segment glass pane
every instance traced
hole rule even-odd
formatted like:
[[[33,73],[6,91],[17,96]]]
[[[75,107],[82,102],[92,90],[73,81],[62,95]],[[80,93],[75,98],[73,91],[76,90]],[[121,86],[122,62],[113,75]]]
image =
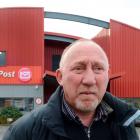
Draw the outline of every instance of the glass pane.
[[[30,111],[34,109],[34,99],[32,98],[0,98],[0,108],[13,106],[14,107],[18,108],[21,112],[25,113]]]
[[[0,66],[2,66],[6,65],[6,52],[1,52],[0,50]]]
[[[53,55],[52,58],[52,71],[54,71],[59,68],[59,64],[61,56],[62,55]]]

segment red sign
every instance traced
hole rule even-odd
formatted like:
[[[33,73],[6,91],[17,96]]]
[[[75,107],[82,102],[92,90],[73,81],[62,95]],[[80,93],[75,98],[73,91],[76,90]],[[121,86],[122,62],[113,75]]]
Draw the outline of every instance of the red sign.
[[[18,76],[21,81],[26,82],[30,80],[31,80],[32,76],[32,70],[31,72],[30,68],[21,68],[18,73]]]
[[[29,84],[42,84],[42,71],[41,66],[27,66],[23,67],[19,66],[10,66],[6,67],[0,67],[0,84],[26,84],[24,83]]]
[[[37,102],[35,103],[39,105],[42,104],[42,99],[40,98],[36,98],[35,102]]]

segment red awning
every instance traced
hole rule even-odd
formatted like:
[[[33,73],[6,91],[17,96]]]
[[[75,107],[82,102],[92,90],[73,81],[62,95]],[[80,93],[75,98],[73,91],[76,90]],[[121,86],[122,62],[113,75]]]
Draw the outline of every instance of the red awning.
[[[109,80],[113,80],[119,78],[121,78],[124,74],[125,76],[125,72],[119,72],[117,73],[111,74],[109,78]]]
[[[47,75],[51,76],[56,77],[56,73],[55,72],[46,70],[43,76],[44,79],[46,76]]]

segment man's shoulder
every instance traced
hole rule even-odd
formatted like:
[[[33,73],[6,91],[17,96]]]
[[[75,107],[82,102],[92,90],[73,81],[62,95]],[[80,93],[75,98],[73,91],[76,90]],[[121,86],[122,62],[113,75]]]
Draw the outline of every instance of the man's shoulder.
[[[31,136],[34,131],[35,133],[35,126],[36,128],[40,128],[41,125],[42,127],[42,122],[43,112],[45,111],[46,105],[44,105],[34,110],[29,113],[26,114],[20,118],[12,124],[11,125],[7,131],[7,133],[5,135],[3,140],[7,140],[11,138],[12,140],[16,140],[21,139],[19,140],[24,140],[28,138],[29,138],[33,137]]]
[[[9,129],[10,130],[12,134],[17,134],[19,131],[19,133],[23,132],[21,133],[28,132],[28,134],[31,130],[32,127],[33,129],[33,125],[37,124],[35,123],[40,124],[41,122],[41,121],[43,114],[44,110],[45,112],[46,105],[42,105],[41,107],[37,108],[34,110],[26,114],[20,118],[12,124],[11,125]]]
[[[113,95],[109,92],[106,92],[104,97],[103,100],[107,102],[110,106],[114,108],[117,108],[124,109],[119,107],[122,106],[120,107],[125,107],[125,111],[127,106],[129,108],[130,107],[132,106],[130,106],[119,98]]]
[[[132,107],[132,106],[127,104],[127,103],[123,101],[119,98],[112,95],[111,93],[107,92],[106,91],[104,98],[102,99],[106,102],[107,102],[108,105],[112,107],[110,108],[113,108],[114,111],[113,111],[115,115],[117,120],[120,122],[122,121],[122,123],[124,122],[132,116],[135,115],[138,110],[137,108]]]
[[[42,106],[37,108],[26,114],[20,118],[15,122],[14,121],[13,125],[18,125],[16,124],[22,125],[26,125],[27,123],[29,127],[29,124],[34,123],[34,121],[36,121],[42,118],[43,115],[47,105],[45,104],[46,105],[42,105]]]

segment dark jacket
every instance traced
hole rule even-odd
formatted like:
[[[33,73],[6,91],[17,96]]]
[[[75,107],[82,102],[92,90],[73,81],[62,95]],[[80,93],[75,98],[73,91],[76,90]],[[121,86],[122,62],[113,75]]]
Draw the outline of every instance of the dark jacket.
[[[8,130],[5,134],[3,140],[70,140],[70,139],[67,135],[64,128],[64,123],[61,110],[61,103],[62,97],[60,96],[60,92],[61,88],[59,87],[56,91],[51,97],[48,103],[39,108],[24,116],[12,124]],[[104,97],[105,102],[106,102],[114,109],[111,123],[111,127],[112,133],[114,137],[114,140],[139,140],[139,139],[136,133],[133,123],[134,119],[137,118],[140,113],[140,111],[135,109],[133,109],[126,104],[121,101],[117,98],[116,98],[109,93],[106,93]]]

